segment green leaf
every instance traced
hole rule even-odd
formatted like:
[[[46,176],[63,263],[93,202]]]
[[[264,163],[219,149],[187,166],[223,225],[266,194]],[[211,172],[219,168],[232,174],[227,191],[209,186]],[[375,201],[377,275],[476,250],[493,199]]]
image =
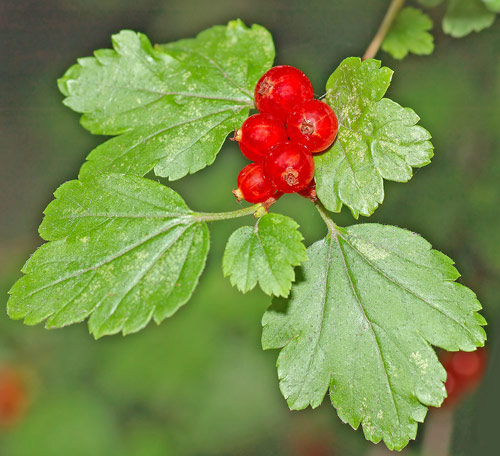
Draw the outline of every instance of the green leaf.
[[[124,335],[140,330],[153,318],[157,323],[176,312],[192,295],[204,266],[209,246],[208,230],[205,223],[198,221],[177,193],[161,184],[138,177],[113,174],[84,177],[82,181],[71,181],[64,184],[55,192],[56,199],[47,207],[40,231],[41,236],[49,242],[41,246],[26,263],[22,271],[26,274],[11,288],[7,311],[13,319],[24,319],[25,324],[34,325],[46,320],[46,328],[61,327],[82,321],[89,317],[89,330],[96,338],[122,331]]]
[[[443,20],[443,30],[448,34],[456,38],[463,37],[474,31],[477,32],[489,27],[494,23],[495,18],[495,14],[487,8],[485,3],[481,0],[450,0],[446,14]]]
[[[429,140],[431,136],[426,130],[416,125],[420,119],[415,112],[383,97],[389,86],[393,71],[386,67],[381,68],[378,60],[369,59],[362,62],[359,58],[352,57],[344,60],[330,77],[326,85],[327,91],[326,100],[336,113],[339,121],[339,132],[333,147],[326,152],[315,156],[316,171],[315,175],[318,197],[329,211],[340,212],[343,204],[349,207],[355,218],[361,215],[370,216],[384,199],[383,179],[406,183],[412,176],[412,167],[422,167],[429,163],[433,153],[433,147]]]
[[[397,59],[402,59],[410,52],[419,55],[428,55],[432,53],[434,49],[433,36],[428,31],[432,29],[433,24],[431,18],[420,10],[409,7],[401,10],[388,33],[382,44],[382,49],[390,54]]]
[[[416,435],[417,423],[424,420],[428,406],[439,406],[446,396],[444,384],[446,374],[431,345],[450,350],[470,351],[484,344],[485,334],[481,326],[487,323],[478,312],[481,307],[473,291],[454,281],[460,276],[449,257],[435,250],[422,237],[404,229],[376,224],[360,224],[334,233],[308,248],[308,261],[299,269],[302,273],[293,287],[288,301],[276,299],[263,318],[263,349],[281,349],[277,363],[281,390],[291,409],[318,408],[329,388],[331,401],[341,419],[356,428],[361,424],[367,439],[378,443],[382,438],[390,449],[401,449]]]
[[[443,0],[418,0],[419,3],[424,6],[429,7],[433,7],[437,6],[443,2]]]
[[[295,277],[293,267],[298,265],[307,259],[306,248],[302,242],[303,238],[298,229],[298,224],[290,218],[279,214],[267,214],[260,218],[254,227],[242,227],[235,231],[228,240],[223,259],[223,266],[224,276],[229,276],[232,285],[244,293],[254,288],[258,282],[262,290],[269,295],[287,296]]]
[[[113,49],[96,50],[94,57],[81,58],[59,81],[59,88],[66,97],[64,103],[72,109],[83,114],[81,123],[94,134],[119,135],[96,148],[89,156],[85,169],[143,175],[154,168],[156,175],[174,180],[202,169],[213,162],[227,135],[241,125],[253,104],[253,89],[258,79],[272,64],[274,57],[274,48],[271,36],[263,27],[255,25],[248,29],[241,21],[232,21],[226,26],[217,26],[200,33],[197,37],[162,46],[153,47],[146,36],[132,31],[123,31],[112,37]]]
[[[496,12],[500,12],[500,0],[483,0],[483,1],[488,9],[491,11]]]

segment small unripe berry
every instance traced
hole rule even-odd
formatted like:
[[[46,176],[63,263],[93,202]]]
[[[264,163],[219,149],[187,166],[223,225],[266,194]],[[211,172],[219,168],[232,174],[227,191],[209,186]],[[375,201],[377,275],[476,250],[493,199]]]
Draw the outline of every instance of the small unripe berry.
[[[307,187],[312,180],[314,175],[314,161],[311,154],[304,145],[288,141],[276,145],[269,153],[264,160],[264,173],[266,177],[274,186],[279,191],[285,193],[293,193],[298,192]]]
[[[251,203],[257,203],[264,202],[274,194],[275,190],[271,183],[264,177],[263,167],[261,163],[251,163],[243,168],[239,174],[237,180],[237,189],[232,192],[239,201],[243,199]]]
[[[269,70],[261,77],[256,86],[255,91],[255,104],[258,110],[272,115],[284,122],[289,112],[291,112],[296,105],[314,97],[314,92],[312,84],[306,75],[295,67],[283,65],[274,67]]]
[[[250,160],[257,162],[262,161],[272,147],[278,143],[288,140],[285,126],[282,122],[268,114],[260,113],[251,116],[245,120],[241,128],[236,131],[234,138],[239,144],[240,149],[244,156]]]
[[[304,145],[313,153],[321,152],[327,149],[335,140],[338,130],[338,120],[333,110],[325,103],[319,100],[308,100],[301,104],[296,106],[293,111],[287,116],[287,132],[290,139],[298,142]]]

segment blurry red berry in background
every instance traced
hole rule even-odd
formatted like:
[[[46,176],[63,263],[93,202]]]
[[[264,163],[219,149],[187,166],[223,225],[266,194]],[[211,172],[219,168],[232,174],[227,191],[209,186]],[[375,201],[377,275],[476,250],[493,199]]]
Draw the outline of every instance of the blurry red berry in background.
[[[257,162],[262,161],[272,147],[276,144],[287,140],[288,138],[285,125],[280,121],[268,114],[259,113],[251,116],[245,120],[240,129],[235,132],[234,138],[239,144],[240,149],[244,156],[250,160]]]
[[[287,118],[287,132],[290,139],[304,145],[313,153],[318,153],[324,151],[331,146],[337,136],[338,128],[338,120],[333,110],[325,103],[319,100],[309,100],[296,106]]]
[[[295,67],[284,65],[273,67],[264,74],[257,83],[255,90],[255,104],[257,109],[262,113],[269,113],[285,123],[288,114],[292,111],[295,106],[307,100],[313,99],[314,95],[313,87],[307,76],[301,71]]]
[[[443,404],[452,405],[458,402],[469,392],[479,385],[486,369],[487,359],[485,348],[480,348],[472,352],[447,352],[441,356],[441,361],[447,372],[447,380],[445,384],[448,396]]]
[[[0,426],[7,426],[13,424],[19,420],[25,410],[26,402],[26,391],[22,381],[21,376],[14,368],[8,367],[0,367]]]

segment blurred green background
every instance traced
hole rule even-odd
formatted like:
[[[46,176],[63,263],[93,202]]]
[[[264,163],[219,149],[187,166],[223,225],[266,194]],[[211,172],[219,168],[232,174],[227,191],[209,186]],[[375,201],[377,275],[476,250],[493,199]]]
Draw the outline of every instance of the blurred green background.
[[[93,341],[83,324],[55,331],[26,327],[0,313],[0,366],[17,370],[28,397],[23,415],[13,424],[0,426],[0,452],[1,456],[117,455],[132,456],[181,455],[374,455],[380,449],[365,441],[362,434],[341,423],[328,401],[316,411],[289,412],[279,392],[275,366],[276,352],[263,352],[260,347],[260,319],[270,300],[258,290],[242,296],[222,277],[221,260],[224,244],[233,229],[246,220],[211,225],[212,248],[205,272],[192,300],[170,320],[128,337],[115,336]],[[344,56],[361,55],[377,28],[389,0],[189,0],[177,1],[141,0],[0,0],[0,289],[2,302],[7,302],[7,290],[20,275],[19,268],[41,241],[35,232],[53,192],[62,182],[74,178],[87,153],[104,139],[87,134],[78,124],[78,115],[63,107],[55,81],[78,57],[90,54],[95,49],[110,46],[110,35],[126,27],[146,33],[153,42],[166,42],[193,35],[207,27],[236,18],[266,26],[275,37],[278,64],[296,65],[309,75],[319,96],[327,78]],[[396,72],[389,96],[405,106],[413,107],[422,118],[422,125],[432,132],[436,155],[431,165],[418,171],[409,184],[386,183],[386,201],[370,220],[409,228],[422,234],[438,249],[455,258],[465,284],[475,290],[483,304],[488,326],[489,367],[481,387],[455,409],[452,455],[497,455],[500,362],[498,358],[500,247],[500,20],[490,29],[457,41],[443,34],[438,23],[443,11],[438,9],[431,12],[435,19],[436,52],[430,57],[410,57],[400,63],[382,52],[379,57]],[[238,171],[246,162],[233,143],[226,144],[213,166],[172,185],[196,211],[237,209],[232,193]],[[295,217],[309,245],[326,231],[311,204],[295,195],[282,199],[274,208]],[[405,454],[419,455],[426,424]],[[354,223],[346,210],[335,218],[340,225]]]

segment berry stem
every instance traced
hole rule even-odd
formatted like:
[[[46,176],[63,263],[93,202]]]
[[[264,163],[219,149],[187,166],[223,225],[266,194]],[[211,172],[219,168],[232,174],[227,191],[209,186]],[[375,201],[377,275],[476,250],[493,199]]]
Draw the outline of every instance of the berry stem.
[[[330,217],[327,211],[323,205],[318,199],[314,204],[315,204],[316,208],[326,225],[328,229],[329,234],[336,237],[339,233],[339,228],[335,223]]]
[[[402,8],[406,0],[392,0],[390,5],[387,11],[377,32],[370,43],[363,56],[362,60],[370,59],[375,57],[384,39],[397,15]]]
[[[261,203],[258,203],[238,210],[218,213],[203,213],[201,212],[193,213],[194,218],[198,221],[203,221],[207,222],[228,220],[251,215],[259,217],[267,213],[269,208],[283,195],[278,194]]]

